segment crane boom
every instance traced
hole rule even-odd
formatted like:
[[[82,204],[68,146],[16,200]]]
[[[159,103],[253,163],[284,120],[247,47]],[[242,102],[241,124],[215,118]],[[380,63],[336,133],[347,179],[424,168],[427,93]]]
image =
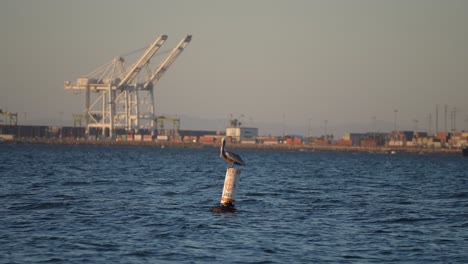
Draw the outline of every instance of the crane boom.
[[[191,35],[187,35],[184,39],[182,39],[179,43],[168,56],[158,67],[154,73],[151,76],[147,82],[143,85],[143,89],[151,89],[168,69],[172,64],[175,60],[190,42],[192,37]]]
[[[150,60],[163,44],[166,40],[167,39],[167,35],[162,35],[156,39],[150,46],[142,56],[132,67],[128,72],[122,79],[120,82],[117,87],[121,87],[122,86],[128,84],[133,81],[136,76],[137,76],[144,65]]]

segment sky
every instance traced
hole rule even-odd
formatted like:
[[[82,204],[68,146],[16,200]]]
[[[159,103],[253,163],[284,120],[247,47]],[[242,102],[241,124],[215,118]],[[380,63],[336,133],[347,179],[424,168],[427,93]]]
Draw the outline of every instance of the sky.
[[[84,94],[64,89],[64,81],[72,81],[92,71],[115,57],[149,45],[162,33],[169,36],[161,51],[171,50],[187,33],[193,35],[192,41],[155,87],[155,103],[157,114],[181,117],[181,129],[224,130],[231,116],[241,119],[245,126],[258,127],[260,134],[279,134],[320,135],[326,132],[339,137],[345,132],[390,131],[396,125],[398,130],[426,130],[435,128],[435,108],[439,105],[439,131],[443,130],[445,104],[448,110],[447,127],[451,127],[450,112],[456,109],[456,128],[468,130],[468,1],[460,0],[315,0],[200,1],[48,0],[2,0],[0,4],[0,33],[2,37],[0,52],[0,109],[18,113],[19,124],[55,125],[72,125],[72,114],[83,113]]]

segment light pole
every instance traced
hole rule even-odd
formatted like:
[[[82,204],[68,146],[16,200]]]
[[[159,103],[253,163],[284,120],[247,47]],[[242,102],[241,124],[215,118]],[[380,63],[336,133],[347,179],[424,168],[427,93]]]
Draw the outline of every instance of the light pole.
[[[440,105],[436,104],[435,123],[435,135],[437,138],[438,128],[438,119],[439,115],[438,114],[439,110],[439,106]]]
[[[413,119],[414,125],[415,125],[414,130],[416,133],[418,129],[418,119]]]
[[[282,119],[282,135],[284,139],[285,136],[285,115],[283,112]]]
[[[445,138],[447,135],[447,117],[448,105],[444,105],[444,128]]]
[[[372,126],[372,130],[373,130],[372,134],[374,141],[376,137],[376,135],[375,137],[376,131],[376,116],[373,116],[372,119],[372,124],[373,122]]]
[[[324,136],[326,140],[328,139],[327,134],[327,126],[328,120],[324,120]]]
[[[451,112],[451,127],[452,133],[455,133],[456,131],[456,115],[457,109],[455,106]]]
[[[428,115],[428,128],[427,133],[429,137],[431,135],[432,121],[432,115],[430,112]]]

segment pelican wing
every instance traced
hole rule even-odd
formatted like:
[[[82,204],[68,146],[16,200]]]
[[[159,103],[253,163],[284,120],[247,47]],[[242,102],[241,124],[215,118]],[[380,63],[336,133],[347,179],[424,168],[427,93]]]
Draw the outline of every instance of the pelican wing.
[[[239,165],[245,166],[245,164],[241,157],[238,155],[234,153],[227,151],[225,151],[225,154],[227,158],[228,159],[232,162]]]

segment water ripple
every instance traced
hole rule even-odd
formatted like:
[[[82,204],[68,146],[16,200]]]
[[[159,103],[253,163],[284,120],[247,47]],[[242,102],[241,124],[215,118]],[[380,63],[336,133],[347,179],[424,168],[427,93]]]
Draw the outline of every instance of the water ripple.
[[[228,214],[211,213],[208,209],[219,204],[227,164],[218,158],[218,149],[169,149],[122,147],[9,145],[0,147],[0,158],[4,161],[0,166],[0,216],[0,263],[208,263],[323,263],[411,262],[468,263],[468,192],[467,159],[459,156],[394,155],[346,153],[246,150],[238,151],[249,164],[242,171],[236,204],[237,212]]]

